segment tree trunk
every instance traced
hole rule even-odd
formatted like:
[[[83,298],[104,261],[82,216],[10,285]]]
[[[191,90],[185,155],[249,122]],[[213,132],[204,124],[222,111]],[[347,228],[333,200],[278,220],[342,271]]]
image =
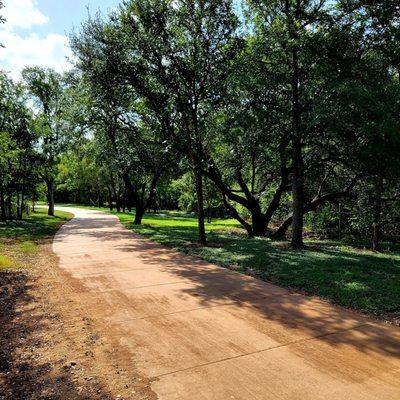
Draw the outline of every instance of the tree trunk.
[[[6,207],[4,194],[3,190],[1,190],[0,195],[0,199],[1,217],[0,215],[1,221],[5,222],[7,219]]]
[[[263,236],[265,236],[267,232],[267,224],[265,216],[261,211],[259,207],[255,207],[257,208],[253,209],[251,214],[252,216],[252,236],[258,237]]]
[[[205,230],[205,224],[204,201],[203,184],[202,177],[201,168],[197,159],[197,157],[193,158],[194,166],[194,170],[195,184],[197,200],[198,224],[199,242],[204,245],[207,243],[206,235]]]
[[[300,73],[298,55],[298,50],[295,43],[292,52],[292,138],[292,186],[293,208],[292,233],[291,248],[300,249],[304,247],[303,238],[303,208],[304,204],[303,183],[303,162],[301,136],[301,112],[299,86],[300,84]],[[290,26],[292,40],[297,40],[296,26]],[[299,11],[299,4],[297,2],[296,17]]]
[[[340,191],[330,193],[322,195],[318,195],[310,202],[304,205],[303,210],[303,215],[311,211],[315,211],[319,207],[325,204],[342,198],[349,197],[352,189],[356,183],[359,177],[355,177],[352,181],[347,187]],[[293,214],[290,214],[281,224],[273,235],[274,238],[279,239],[283,238],[293,221]]]
[[[124,214],[125,213],[127,204],[128,202],[128,198],[127,191],[126,187],[124,187],[123,202],[122,210]]]
[[[372,243],[373,251],[380,251],[381,229],[381,224],[382,202],[383,181],[382,177],[377,177],[375,187],[374,207],[373,222],[373,234]]]
[[[22,190],[20,194],[20,192],[17,192],[17,218],[18,220],[22,220],[23,219],[24,201],[24,195]]]
[[[112,193],[110,187],[107,187],[108,193],[108,197],[109,207],[110,211],[113,211],[113,202]]]
[[[104,207],[103,206],[103,201],[102,196],[100,190],[98,192],[98,208]]]
[[[210,203],[208,203],[207,206],[207,223],[211,224],[210,223],[212,222],[211,209]]]
[[[20,195],[18,190],[17,189],[16,198],[16,219],[18,220],[22,219],[20,217]]]
[[[293,175],[292,188],[293,204],[292,227],[292,231],[291,248],[300,249],[304,247],[303,238],[304,201],[303,188],[303,165],[301,145],[300,140],[294,140],[293,149]]]
[[[116,201],[116,209],[118,213],[121,212],[121,208],[120,199],[118,195],[117,194]]]
[[[227,211],[233,218],[237,219],[246,230],[248,234],[249,237],[253,237],[253,235],[252,226],[245,220],[240,216],[235,207],[232,206],[229,202],[227,198],[227,196],[223,195],[223,200],[225,207]]]
[[[13,219],[12,199],[12,194],[13,193],[9,192],[7,198],[7,203],[8,219],[11,220]]]
[[[48,215],[50,216],[54,216],[54,183],[53,179],[51,179],[46,181],[47,189],[48,210]]]
[[[143,216],[144,216],[145,210],[145,209],[143,206],[139,205],[137,205],[136,208],[135,216],[133,224],[136,225],[141,225]]]

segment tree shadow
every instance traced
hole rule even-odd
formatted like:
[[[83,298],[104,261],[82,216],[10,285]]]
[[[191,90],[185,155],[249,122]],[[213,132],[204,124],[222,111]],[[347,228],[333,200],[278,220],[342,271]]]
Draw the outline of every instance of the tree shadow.
[[[393,297],[396,308],[397,294],[385,293],[392,283],[394,288],[398,287],[399,267],[382,259],[376,262],[376,257],[370,254],[347,252],[328,246],[298,252],[288,250],[276,243],[261,239],[250,240],[215,231],[209,235],[210,241],[218,242],[222,246],[198,247],[184,245],[194,241],[197,233],[193,227],[143,227],[134,229],[157,241],[187,252],[189,256],[121,229],[117,219],[106,218],[99,214],[97,220],[75,220],[68,224],[68,235],[75,234],[107,241],[107,249],[141,258],[148,266],[153,266],[188,283],[174,290],[183,302],[190,297],[191,308],[195,298],[200,308],[224,304],[235,310],[235,318],[241,318],[267,337],[274,339],[278,347],[296,343],[296,339],[288,344],[286,336],[297,336],[305,340],[314,340],[335,352],[335,358],[321,364],[321,357],[309,357],[308,362],[347,379],[349,375],[359,380],[367,380],[379,371],[381,374],[398,370],[400,355],[400,330],[377,322],[367,317],[314,298],[262,281],[268,280],[293,288],[301,288],[309,293],[314,293],[346,305],[362,304],[362,298],[374,299],[376,307],[382,307],[381,299]],[[123,307],[138,307],[139,301],[162,301],[168,303],[168,291],[159,295],[150,294],[142,299],[135,299],[134,292],[130,295],[115,288],[116,296],[124,299]],[[359,373],[359,363],[342,371],[337,360],[342,360],[349,365],[352,356],[361,358],[359,362],[371,362],[380,366]],[[231,337],[220,337],[221,341],[236,341],[233,331]],[[235,269],[236,271],[210,264],[209,260]],[[377,291],[365,297],[364,286]],[[305,358],[300,346],[297,351]],[[247,276],[239,272],[244,272],[256,277]],[[249,321],[250,316],[256,316],[253,321]],[[381,284],[373,286],[381,278]],[[313,352],[322,347],[315,346]],[[335,365],[334,372],[329,364]]]
[[[253,323],[255,328],[282,345],[286,345],[283,336],[295,334],[303,338],[315,339],[334,350],[338,357],[342,357],[342,349],[347,348],[355,358],[359,353],[365,356],[365,361],[385,359],[379,367],[379,373],[391,372],[399,368],[400,350],[400,329],[384,325],[352,311],[325,302],[319,299],[306,296],[239,273],[211,265],[201,259],[169,251],[171,256],[167,256],[168,250],[157,249],[153,251],[147,246],[143,252],[142,244],[138,244],[136,249],[132,246],[131,251],[140,252],[142,258],[150,264],[161,264],[164,270],[191,283],[180,290],[182,296],[196,297],[203,308],[225,303],[243,312],[231,311],[236,317],[249,319],[249,323]],[[358,373],[356,369],[342,372],[346,376]],[[372,370],[365,375],[366,380],[378,371]],[[342,371],[338,367],[334,373],[340,375]],[[314,362],[323,369],[318,358]],[[330,371],[333,366],[325,365]],[[234,337],[225,339],[235,341]],[[334,359],[331,364],[338,364]],[[257,316],[256,321],[251,321]],[[348,357],[344,362],[349,362]]]

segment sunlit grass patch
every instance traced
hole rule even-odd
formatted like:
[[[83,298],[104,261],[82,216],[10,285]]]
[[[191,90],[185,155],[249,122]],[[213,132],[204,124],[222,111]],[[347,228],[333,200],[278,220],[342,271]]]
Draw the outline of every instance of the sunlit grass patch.
[[[0,254],[0,270],[7,269],[13,267],[14,264],[12,259],[6,255]]]
[[[32,241],[24,241],[20,243],[19,244],[19,248],[23,253],[32,254],[37,253],[38,249],[39,249],[38,244]]]
[[[51,238],[52,236],[61,224],[72,217],[71,213],[60,211],[56,211],[54,217],[47,215],[47,210],[45,209],[37,208],[35,212],[26,217],[23,221],[13,221],[6,223],[0,223],[0,241],[5,241],[6,239],[21,243],[26,241],[30,242],[34,242],[38,240],[43,240],[47,238]],[[28,244],[26,249],[33,247]]]
[[[32,213],[21,221],[13,221],[0,224],[0,249],[6,254],[0,254],[0,270],[5,270],[9,268],[21,267],[25,264],[25,260],[39,253],[40,244],[51,240],[54,235],[63,222],[71,218],[73,215],[65,212],[57,211],[54,217],[47,215],[47,210],[38,208],[34,213]]]

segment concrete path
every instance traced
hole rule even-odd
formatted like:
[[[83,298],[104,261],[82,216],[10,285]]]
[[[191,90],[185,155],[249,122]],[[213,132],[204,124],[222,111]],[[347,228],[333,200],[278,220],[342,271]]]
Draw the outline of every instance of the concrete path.
[[[170,250],[134,235],[122,226],[116,217],[101,212],[78,209],[67,209],[75,214],[75,218],[63,226],[55,238],[54,251],[60,258],[60,264],[79,284],[79,292],[89,311],[100,313],[109,327],[118,333],[120,342],[133,353],[132,360],[140,372],[153,380],[152,387],[161,400],[252,400],[320,400],[373,400],[400,400],[400,329],[384,325],[316,299],[291,293],[286,290]]]

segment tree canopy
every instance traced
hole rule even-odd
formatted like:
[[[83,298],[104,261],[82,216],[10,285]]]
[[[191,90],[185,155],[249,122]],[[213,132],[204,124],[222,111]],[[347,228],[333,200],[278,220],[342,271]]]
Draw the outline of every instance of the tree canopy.
[[[146,210],[185,208],[198,216],[199,243],[206,244],[205,215],[231,216],[240,223],[249,236],[290,237],[292,248],[302,248],[305,232],[320,230],[329,235],[347,233],[372,236],[374,248],[378,249],[382,235],[396,236],[399,219],[400,95],[399,8],[396,1],[248,0],[239,8],[230,0],[128,0],[108,15],[93,14],[70,38],[75,62],[73,70],[62,75],[48,69],[27,66],[21,82],[15,83],[3,72],[1,76],[1,219],[22,217],[25,202],[46,195],[51,215],[55,201],[70,201],[134,211],[134,223],[139,225]]]

